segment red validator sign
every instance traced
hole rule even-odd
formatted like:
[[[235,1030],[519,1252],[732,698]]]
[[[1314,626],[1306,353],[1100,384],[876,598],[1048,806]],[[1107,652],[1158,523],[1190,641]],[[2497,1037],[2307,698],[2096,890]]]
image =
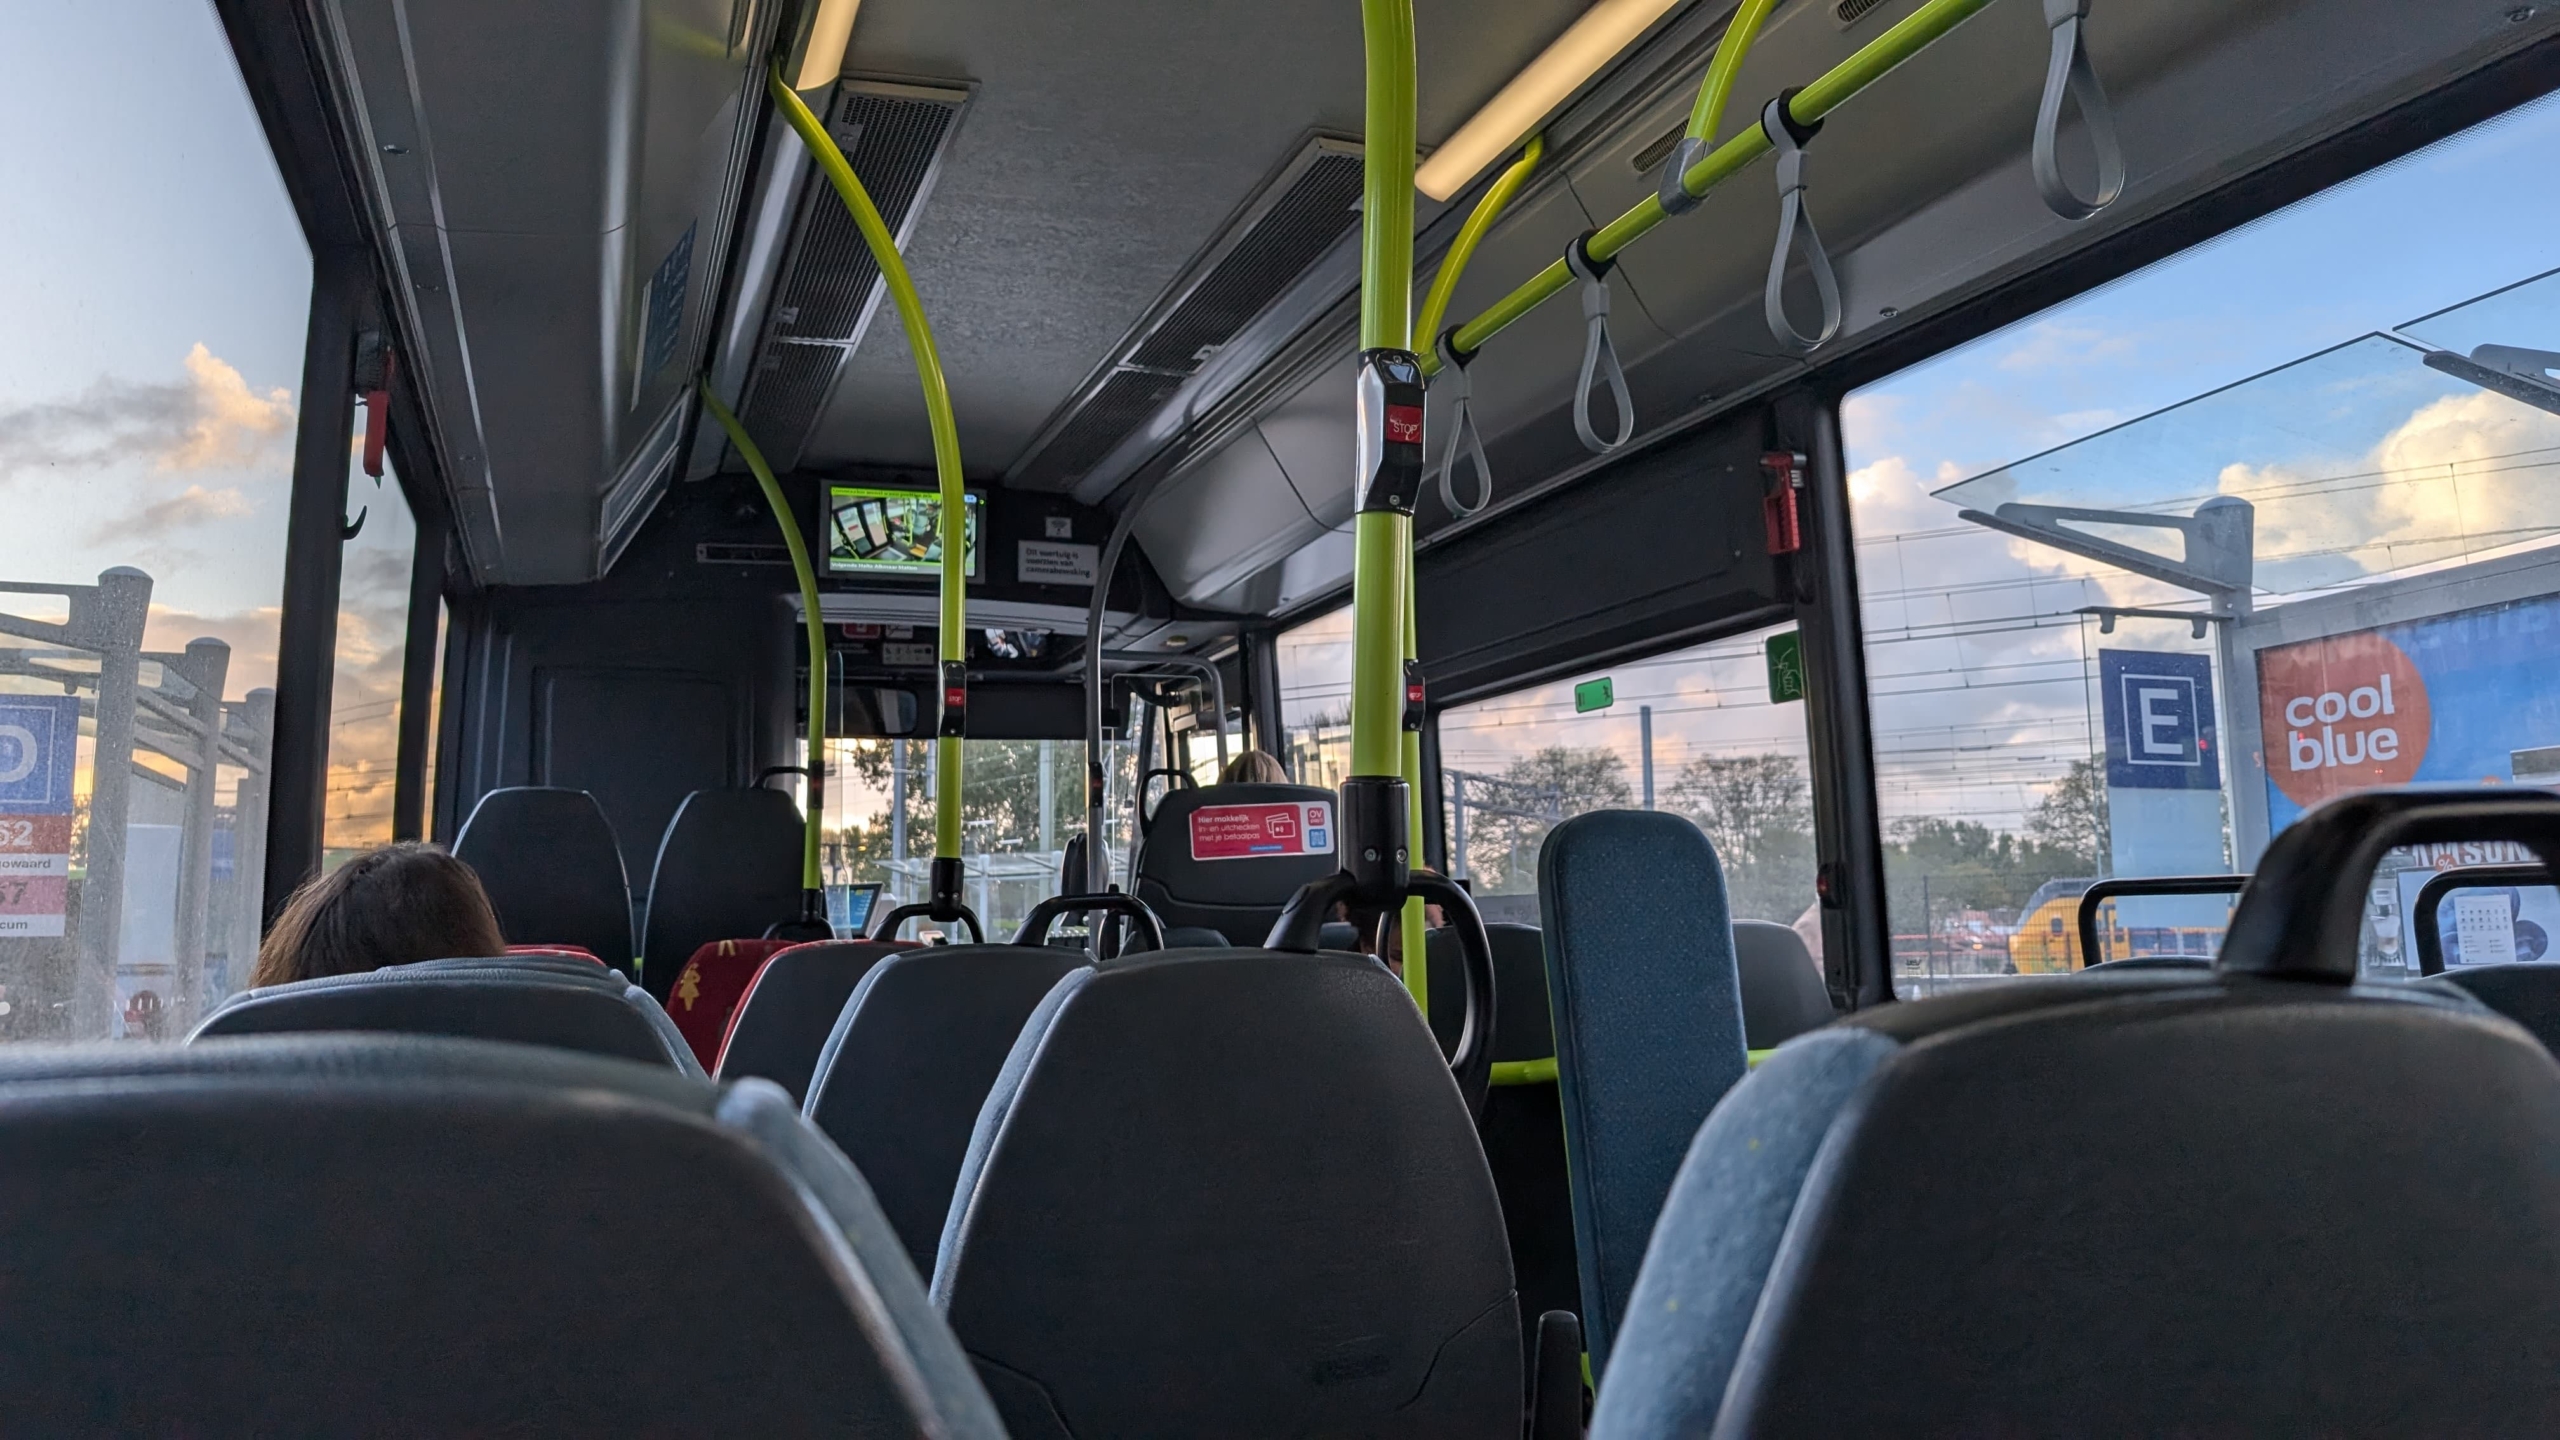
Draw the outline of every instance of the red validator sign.
[[[1193,811],[1190,817],[1190,857],[1196,861],[1246,859],[1333,853],[1334,847],[1333,805],[1329,800],[1209,806]]]

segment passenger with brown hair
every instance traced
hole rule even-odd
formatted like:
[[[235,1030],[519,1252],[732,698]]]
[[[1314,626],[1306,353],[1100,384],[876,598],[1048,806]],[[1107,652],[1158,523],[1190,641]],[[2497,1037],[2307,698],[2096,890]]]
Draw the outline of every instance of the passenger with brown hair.
[[[387,966],[436,959],[501,955],[507,946],[477,874],[437,846],[403,841],[370,850],[295,889],[261,944],[250,983],[254,987],[371,971]]]
[[[1231,758],[1218,778],[1220,784],[1290,784],[1290,778],[1279,760],[1261,749],[1248,749]]]

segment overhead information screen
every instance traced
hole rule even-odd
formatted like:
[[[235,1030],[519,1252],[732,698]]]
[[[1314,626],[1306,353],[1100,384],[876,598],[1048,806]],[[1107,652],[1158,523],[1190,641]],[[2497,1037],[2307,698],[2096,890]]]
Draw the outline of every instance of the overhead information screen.
[[[939,572],[944,540],[939,496],[934,491],[830,485],[827,506],[826,567],[833,574],[905,574],[928,578]],[[979,578],[982,496],[970,492],[966,497],[965,573],[972,579]]]

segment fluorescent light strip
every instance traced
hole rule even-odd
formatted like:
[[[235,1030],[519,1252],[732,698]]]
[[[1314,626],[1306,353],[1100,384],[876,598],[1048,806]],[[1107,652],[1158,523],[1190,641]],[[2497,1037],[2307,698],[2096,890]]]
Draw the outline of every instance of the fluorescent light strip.
[[[833,85],[841,75],[860,0],[822,0],[813,21],[797,78],[792,88],[802,92]]]
[[[1447,200],[1543,124],[1572,94],[1682,0],[1598,0],[1590,9],[1436,150],[1416,172],[1417,189],[1434,200]]]

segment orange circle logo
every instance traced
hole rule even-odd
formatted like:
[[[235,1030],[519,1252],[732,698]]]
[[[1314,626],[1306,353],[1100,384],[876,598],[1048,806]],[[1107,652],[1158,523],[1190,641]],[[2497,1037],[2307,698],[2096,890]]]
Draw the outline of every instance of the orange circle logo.
[[[2411,781],[2425,757],[2431,733],[2431,714],[2424,680],[2405,652],[2377,632],[2366,631],[2267,649],[2258,656],[2264,764],[2282,792],[2305,808],[2354,790]]]

